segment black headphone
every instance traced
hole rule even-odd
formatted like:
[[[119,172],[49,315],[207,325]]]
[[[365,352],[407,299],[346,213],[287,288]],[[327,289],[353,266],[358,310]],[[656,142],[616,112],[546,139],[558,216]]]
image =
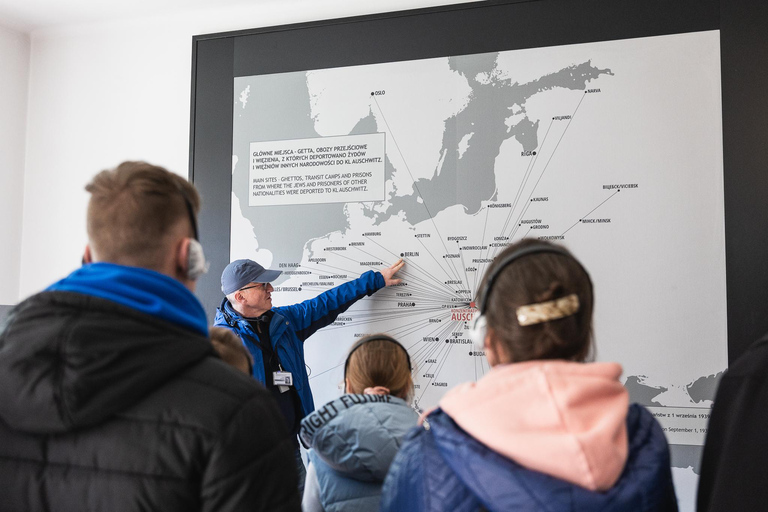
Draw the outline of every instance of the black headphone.
[[[192,204],[186,193],[180,184],[177,184],[179,192],[184,201],[188,215],[193,231],[194,238],[190,242],[188,251],[187,262],[186,277],[191,280],[196,280],[208,271],[209,263],[206,261],[202,245],[199,241],[198,231],[198,227]]]
[[[496,280],[502,271],[513,262],[521,258],[532,254],[549,253],[559,254],[567,257],[575,261],[585,274],[589,283],[591,290],[592,286],[592,282],[588,272],[575,257],[562,247],[554,245],[548,245],[539,243],[526,246],[514,251],[501,261],[486,279],[481,293],[478,297],[478,303],[480,314],[474,321],[471,329],[469,335],[477,347],[484,349],[484,344],[487,333],[487,321],[485,317],[485,310],[491,291]]]
[[[401,348],[405,354],[409,370],[412,369],[410,357],[406,348],[399,342],[390,336],[385,334],[373,334],[365,337],[361,339],[352,346],[344,364],[344,382],[346,382],[347,372],[352,354],[363,345],[370,342],[381,340],[387,341],[393,343]]]

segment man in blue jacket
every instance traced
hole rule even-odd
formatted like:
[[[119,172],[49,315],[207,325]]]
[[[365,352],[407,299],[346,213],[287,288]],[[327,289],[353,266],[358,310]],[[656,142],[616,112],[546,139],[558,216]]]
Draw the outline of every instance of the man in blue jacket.
[[[386,269],[366,272],[359,277],[298,304],[273,308],[271,297],[272,283],[283,272],[267,269],[250,259],[241,259],[228,264],[221,276],[222,291],[226,297],[218,308],[214,324],[231,329],[238,335],[253,357],[253,376],[268,388],[276,399],[294,439],[301,486],[303,486],[302,471],[304,467],[300,460],[297,436],[301,419],[315,409],[306,369],[303,342],[318,330],[328,325],[357,301],[387,286],[401,283],[394,276],[404,265],[402,258]]]

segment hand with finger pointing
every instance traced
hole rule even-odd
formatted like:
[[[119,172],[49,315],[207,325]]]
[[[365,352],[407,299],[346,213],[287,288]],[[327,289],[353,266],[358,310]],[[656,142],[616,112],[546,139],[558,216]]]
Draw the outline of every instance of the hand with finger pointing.
[[[385,280],[385,285],[390,286],[401,283],[403,279],[394,278],[394,276],[405,264],[404,260],[401,257],[398,261],[389,267],[380,271],[383,276]]]

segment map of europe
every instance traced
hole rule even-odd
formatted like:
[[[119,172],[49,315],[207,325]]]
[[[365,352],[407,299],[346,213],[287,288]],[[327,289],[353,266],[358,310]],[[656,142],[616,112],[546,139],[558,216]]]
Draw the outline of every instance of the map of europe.
[[[474,313],[479,283],[488,264],[509,244],[526,236],[565,244],[588,268],[596,288],[595,329],[596,359],[621,362],[631,399],[648,407],[661,422],[672,446],[672,460],[683,488],[694,486],[699,456],[718,379],[726,367],[725,282],[718,32],[701,33],[482,54],[236,78],[234,86],[231,259],[247,257],[284,272],[274,290],[277,304],[295,303],[404,257],[403,283],[356,304],[305,344],[315,400],[319,403],[337,397],[345,351],[358,338],[370,332],[387,332],[402,340],[414,360],[415,408],[433,407],[447,389],[463,381],[476,380],[489,370],[484,354],[470,343],[466,331]],[[672,314],[693,297],[697,297],[697,310],[684,319]]]

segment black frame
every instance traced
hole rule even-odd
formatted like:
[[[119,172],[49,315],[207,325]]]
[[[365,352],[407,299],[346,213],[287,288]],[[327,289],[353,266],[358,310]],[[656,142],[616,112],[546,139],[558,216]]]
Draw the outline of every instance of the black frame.
[[[612,40],[720,29],[722,70],[726,254],[729,362],[735,360],[752,342],[768,330],[768,254],[768,208],[763,207],[768,194],[768,146],[763,140],[768,133],[768,72],[768,4],[743,0],[677,0],[673,2],[658,0],[511,0],[480,2],[199,36],[193,37],[190,153],[189,176],[205,198],[200,220],[201,237],[211,264],[210,272],[199,281],[198,294],[210,316],[222,298],[218,277],[229,260],[233,84],[234,77],[446,56]]]

